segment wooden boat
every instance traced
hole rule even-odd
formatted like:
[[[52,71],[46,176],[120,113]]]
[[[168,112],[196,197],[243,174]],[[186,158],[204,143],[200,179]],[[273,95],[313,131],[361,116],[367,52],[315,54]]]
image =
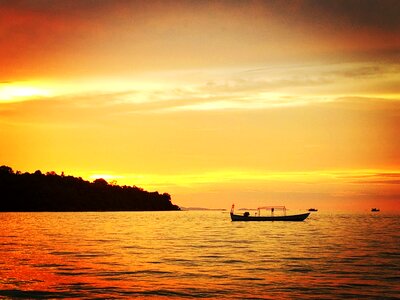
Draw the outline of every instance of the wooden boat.
[[[252,216],[236,215],[232,213],[231,214],[231,220],[234,221],[303,221],[308,217],[310,213],[299,214],[295,215],[277,216]]]
[[[286,215],[286,209],[284,206],[266,207],[260,207],[256,210],[258,210],[258,214],[255,216],[250,216],[249,212],[246,212],[242,215],[240,215],[234,214],[234,205],[232,205],[231,212],[230,211],[231,220],[234,221],[303,221],[308,217],[310,213],[306,213],[293,215]],[[260,210],[263,209],[271,210],[271,216],[261,216],[260,214]],[[277,209],[280,209],[284,211],[284,215],[274,215],[274,211]]]

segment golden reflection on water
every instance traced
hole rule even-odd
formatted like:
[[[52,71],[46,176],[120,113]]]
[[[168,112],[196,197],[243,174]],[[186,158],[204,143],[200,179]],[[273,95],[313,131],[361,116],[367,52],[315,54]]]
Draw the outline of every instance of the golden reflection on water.
[[[52,298],[56,297],[79,298],[130,298],[134,297],[203,298],[243,299],[247,297],[276,298],[331,298],[358,297],[399,296],[400,290],[395,283],[400,280],[400,227],[399,216],[389,215],[315,213],[304,222],[262,222],[250,223],[230,222],[228,213],[216,212],[116,212],[112,213],[0,213],[0,224],[0,297]]]

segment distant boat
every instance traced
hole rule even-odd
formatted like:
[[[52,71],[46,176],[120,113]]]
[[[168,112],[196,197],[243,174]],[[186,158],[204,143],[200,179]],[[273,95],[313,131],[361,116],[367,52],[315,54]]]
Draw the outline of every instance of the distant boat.
[[[316,212],[319,210],[315,208],[311,208],[307,210],[310,212]]]
[[[306,213],[293,215],[286,215],[286,208],[283,206],[279,206],[271,207],[273,206],[264,207],[260,207],[256,210],[258,210],[258,214],[255,216],[250,216],[250,212],[246,212],[242,215],[240,215],[234,214],[234,205],[232,205],[231,212],[230,211],[231,220],[234,221],[303,221],[308,217],[310,213]],[[271,211],[271,216],[260,216],[260,210],[262,209],[266,209]],[[284,211],[284,215],[279,215],[275,216],[273,212],[277,209],[279,209]]]
[[[371,212],[378,212],[381,210],[378,208],[373,208],[372,207]]]

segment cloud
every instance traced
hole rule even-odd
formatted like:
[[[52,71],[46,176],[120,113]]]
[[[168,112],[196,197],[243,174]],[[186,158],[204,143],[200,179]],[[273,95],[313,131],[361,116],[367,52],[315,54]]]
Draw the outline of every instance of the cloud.
[[[30,99],[27,101],[0,104],[0,113],[3,123],[39,125],[53,125],[78,126],[100,123],[105,120],[110,116],[110,112],[118,112],[121,107],[118,103],[122,97],[134,94],[133,90],[127,92],[105,93],[89,94],[85,93],[81,94],[65,95],[41,98],[41,97]]]
[[[367,28],[368,29],[375,29],[383,31],[396,31],[400,29],[400,22],[398,16],[400,9],[400,5],[398,1],[394,0],[385,0],[381,1],[371,0],[331,0],[325,1],[311,0],[301,1],[293,0],[286,3],[291,13],[295,15],[295,19],[300,19],[304,22],[309,22],[312,20],[319,20],[312,23],[316,26],[325,26],[328,24],[336,26],[340,30]],[[283,9],[283,3],[274,7],[278,9]]]
[[[249,1],[245,3],[234,1],[220,1],[216,3],[185,1],[178,3],[175,1],[153,1],[151,4],[146,1],[113,1],[109,0],[97,1],[86,0],[69,2],[45,0],[30,1],[26,0],[18,1],[2,1],[2,7],[22,11],[29,11],[47,13],[55,13],[68,16],[80,15],[97,14],[108,12],[118,12],[122,15],[129,14],[134,10],[141,9],[145,11],[155,11],[164,10],[168,11],[173,9],[186,10],[191,10],[196,9],[200,11],[206,9],[210,11],[223,9],[223,8],[237,12],[243,10],[256,10],[262,9],[266,14],[279,15],[283,18],[292,18],[294,22],[312,22],[317,25],[316,19],[320,22],[343,24],[356,27],[364,26],[371,27],[377,27],[383,30],[396,30],[400,28],[400,22],[398,18],[398,13],[400,10],[400,4],[395,0],[329,0],[325,1],[311,0],[301,1],[297,0],[277,1]]]
[[[179,93],[171,92],[167,90],[158,92],[166,94],[165,100],[172,100],[159,102],[159,108],[168,111],[203,110],[240,109],[264,109],[280,107],[294,107],[330,103],[342,104],[348,108],[352,106],[362,110],[382,109],[398,111],[399,106],[396,100],[400,100],[400,77],[398,77],[400,66],[396,64],[385,65],[370,63],[343,63],[339,64],[302,66],[287,66],[250,70],[243,72],[238,70],[229,72],[223,75],[214,76],[210,74],[209,79],[205,78],[187,87],[179,88]]]
[[[367,182],[363,181],[365,182],[360,181],[362,182],[356,182],[354,183],[364,184],[368,183],[369,184],[397,184],[395,185],[400,184],[400,179],[398,180],[371,180]]]
[[[391,173],[385,172],[375,172],[368,171],[370,172],[361,172],[361,174],[353,175],[354,174],[342,175],[337,176],[337,178],[345,180],[349,183],[356,184],[366,185],[373,184],[381,185],[384,184],[392,185],[396,185],[400,184],[400,173],[396,172],[389,172]]]
[[[37,103],[6,105],[0,105],[0,114],[9,116],[18,111],[25,111],[24,116],[28,119],[35,116],[35,112],[63,110],[66,117],[69,112],[79,111],[88,116],[96,117],[101,116],[158,113],[173,113],[189,111],[256,110],[324,105],[333,109],[372,111],[387,111],[388,115],[395,116],[399,111],[400,89],[399,64],[382,65],[377,63],[341,63],[343,64],[283,66],[271,68],[245,69],[228,69],[204,71],[166,72],[154,73],[143,78],[137,77],[121,79],[112,77],[86,82],[75,81],[58,91],[57,83],[50,83],[47,97],[31,97],[27,100]],[[45,83],[41,83],[40,90],[46,91]],[[2,83],[4,88],[14,83]],[[60,81],[60,86],[65,85]],[[20,83],[22,89],[24,85]]]
[[[0,53],[2,68],[2,77],[9,79],[46,76],[65,76],[139,72],[150,70],[184,69],[205,67],[258,65],[262,63],[274,64],[279,62],[320,61],[329,57],[340,61],[345,57],[355,61],[360,54],[376,50],[374,57],[388,57],[400,49],[399,3],[395,1],[310,1],[252,1],[241,3],[234,1],[195,2],[189,1],[1,1],[0,6]]]

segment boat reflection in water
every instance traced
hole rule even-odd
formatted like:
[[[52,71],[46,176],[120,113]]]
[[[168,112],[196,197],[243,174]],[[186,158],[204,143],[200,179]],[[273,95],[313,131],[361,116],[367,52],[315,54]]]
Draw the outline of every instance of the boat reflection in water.
[[[230,214],[232,222],[233,221],[303,221],[308,217],[310,213],[306,213],[293,215],[286,215],[286,210],[285,206],[270,206],[260,207],[257,209],[258,213],[254,216],[250,216],[250,212],[246,212],[242,215],[240,215],[234,214],[234,205],[233,203]],[[261,216],[259,211],[263,209],[270,210],[272,215],[268,216]],[[283,215],[274,216],[274,211],[276,210],[281,210],[283,211]]]

